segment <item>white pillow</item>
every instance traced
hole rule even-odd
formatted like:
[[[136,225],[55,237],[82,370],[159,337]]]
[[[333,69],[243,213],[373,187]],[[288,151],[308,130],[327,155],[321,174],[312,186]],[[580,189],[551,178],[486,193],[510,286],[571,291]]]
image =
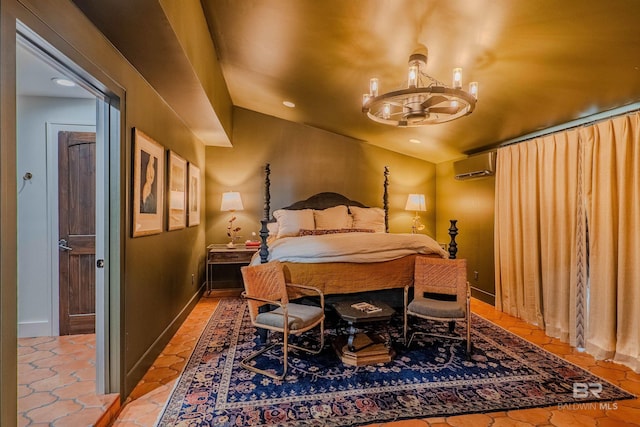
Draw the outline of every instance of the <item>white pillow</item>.
[[[309,209],[299,210],[289,210],[281,209],[276,211],[272,214],[278,223],[278,229],[277,238],[292,236],[298,236],[300,229],[314,229],[314,219],[313,210]]]
[[[363,208],[354,206],[350,206],[349,209],[352,212],[353,222],[352,228],[365,229],[372,229],[376,232],[386,232],[384,210],[380,208]]]
[[[269,222],[265,225],[267,225],[268,234],[271,238],[272,235],[273,237],[277,236],[278,230],[279,228],[277,220],[276,222]]]
[[[350,225],[351,221],[349,216],[348,209],[345,205],[341,205],[321,210],[314,210],[315,229],[323,230],[336,229],[351,228]]]

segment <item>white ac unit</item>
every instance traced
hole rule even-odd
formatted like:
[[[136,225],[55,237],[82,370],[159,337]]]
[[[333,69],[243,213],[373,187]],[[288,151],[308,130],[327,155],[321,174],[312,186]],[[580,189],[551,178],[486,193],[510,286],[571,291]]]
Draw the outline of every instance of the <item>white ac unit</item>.
[[[495,151],[471,156],[465,159],[453,162],[455,179],[461,180],[491,176],[495,174],[495,167],[496,153]]]

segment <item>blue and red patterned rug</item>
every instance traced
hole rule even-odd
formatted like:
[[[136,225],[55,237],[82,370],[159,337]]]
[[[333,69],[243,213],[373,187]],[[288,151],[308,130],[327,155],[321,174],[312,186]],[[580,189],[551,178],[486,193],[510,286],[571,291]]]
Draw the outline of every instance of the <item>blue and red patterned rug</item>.
[[[632,398],[631,394],[477,316],[473,315],[472,338],[474,349],[472,360],[467,361],[461,342],[426,337],[407,350],[398,344],[396,357],[390,363],[356,367],[344,365],[336,356],[330,344],[337,330],[328,328],[327,345],[320,355],[314,356],[303,353],[291,353],[287,381],[279,382],[241,368],[238,362],[252,352],[259,343],[249,319],[245,302],[239,299],[223,299],[209,321],[158,422],[159,426],[349,426],[404,419],[498,411],[599,401],[604,402]],[[277,350],[263,354],[258,361],[262,368],[279,366]],[[391,321],[388,332],[397,343],[402,332],[402,320],[399,316]],[[434,323],[426,326],[432,329],[441,327]]]

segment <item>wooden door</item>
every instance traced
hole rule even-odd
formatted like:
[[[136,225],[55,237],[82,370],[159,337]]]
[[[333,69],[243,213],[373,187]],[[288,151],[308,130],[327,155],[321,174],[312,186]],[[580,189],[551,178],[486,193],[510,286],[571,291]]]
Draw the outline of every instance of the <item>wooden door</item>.
[[[96,161],[95,132],[59,132],[58,139],[59,181],[58,185],[59,219],[59,321],[60,335],[95,333],[95,242],[96,183],[95,171]]]

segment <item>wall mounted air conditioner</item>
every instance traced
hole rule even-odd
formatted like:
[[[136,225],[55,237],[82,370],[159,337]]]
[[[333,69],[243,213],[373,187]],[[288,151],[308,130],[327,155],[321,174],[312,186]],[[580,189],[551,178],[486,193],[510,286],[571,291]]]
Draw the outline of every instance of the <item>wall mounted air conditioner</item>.
[[[454,172],[456,180],[461,180],[484,177],[495,175],[495,169],[496,151],[471,156],[465,159],[453,162]]]

